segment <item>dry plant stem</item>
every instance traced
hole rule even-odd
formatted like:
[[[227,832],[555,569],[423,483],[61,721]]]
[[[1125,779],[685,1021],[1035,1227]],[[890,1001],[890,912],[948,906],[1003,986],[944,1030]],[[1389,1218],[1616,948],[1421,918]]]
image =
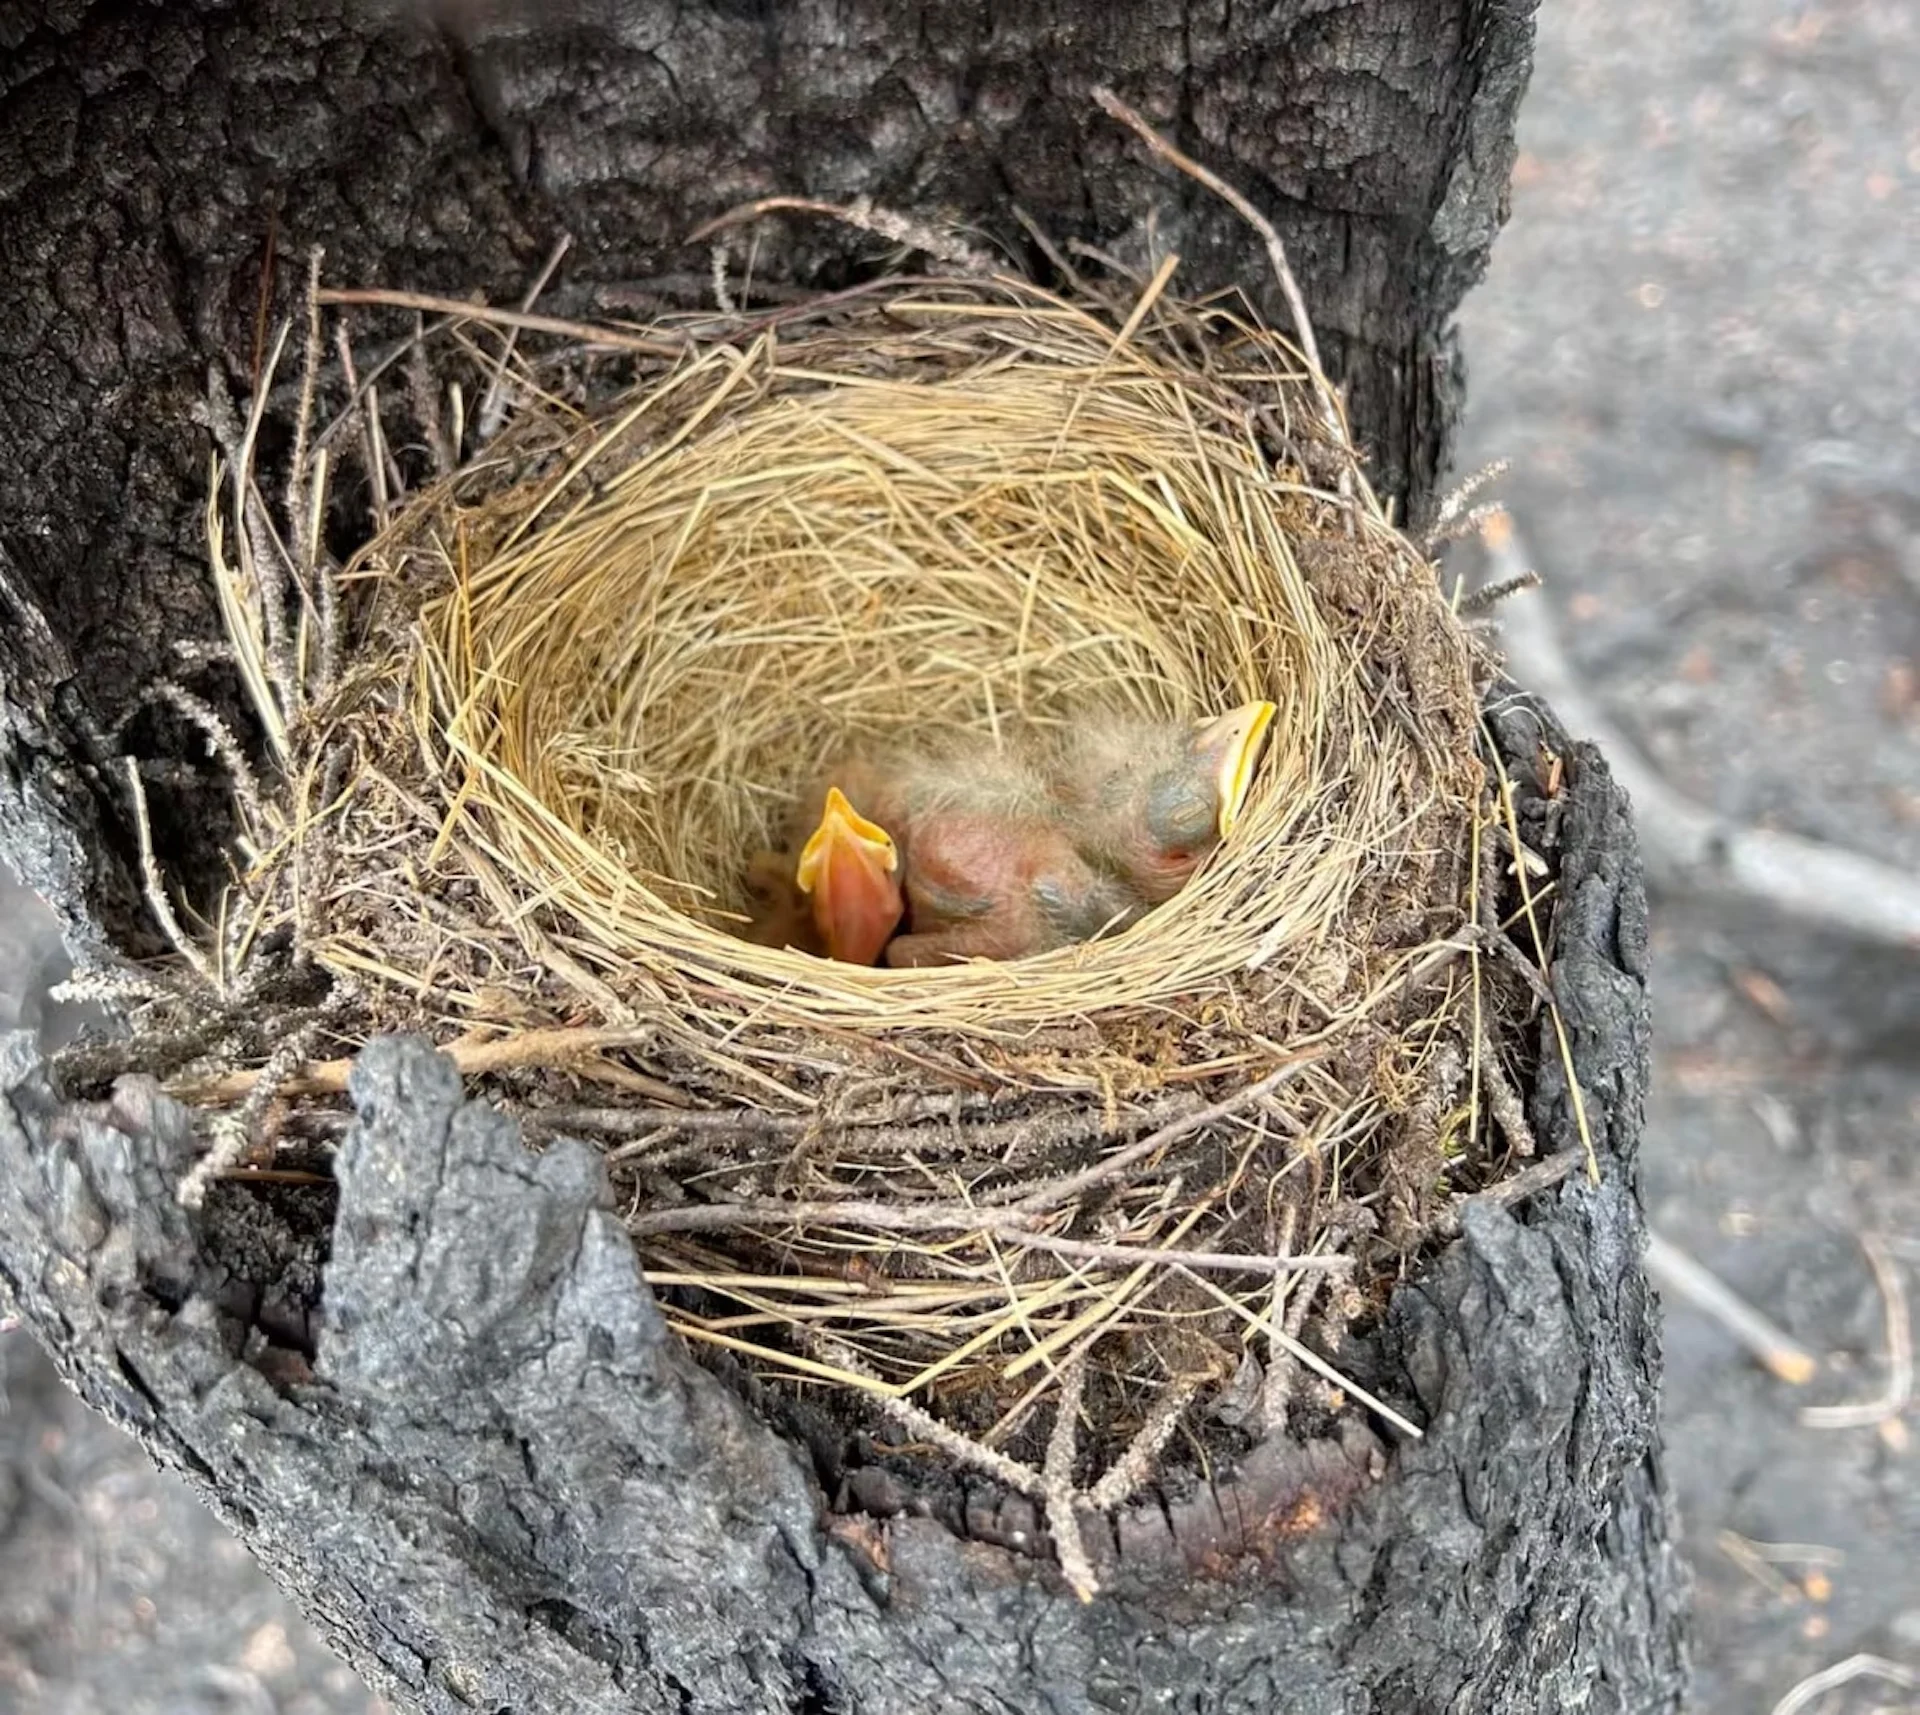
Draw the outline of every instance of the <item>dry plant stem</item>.
[[[687,243],[700,243],[732,228],[779,212],[804,213],[832,219],[921,252],[978,275],[992,273],[995,259],[965,243],[954,234],[943,232],[927,223],[876,205],[864,195],[845,205],[789,196],[775,196],[740,205],[702,224],[688,235]]]
[[[828,1338],[815,1335],[810,1341],[822,1359],[865,1383],[882,1411],[910,1433],[941,1449],[959,1462],[990,1475],[1014,1491],[1044,1501],[1046,1483],[1041,1473],[1020,1462],[989,1449],[888,1390],[877,1374],[847,1346]]]
[[[1006,1241],[1066,1256],[1128,1265],[1157,1264],[1223,1272],[1267,1272],[1277,1269],[1338,1273],[1354,1267],[1352,1258],[1332,1255],[1266,1256],[1250,1253],[1192,1251],[1061,1238],[1032,1229],[1041,1216],[992,1210],[971,1204],[924,1205],[824,1199],[815,1201],[715,1204],[653,1210],[630,1217],[627,1228],[636,1237],[727,1231],[734,1228],[796,1226],[869,1227],[881,1232],[987,1234]]]
[[[1920,945],[1920,878],[1856,852],[1804,837],[1739,824],[1683,796],[1668,784],[1575,672],[1556,632],[1546,599],[1513,602],[1503,612],[1502,634],[1512,679],[1551,705],[1571,733],[1595,741],[1636,807],[1635,825],[1651,882],[1669,891],[1745,898],[1813,923],[1907,950]],[[1480,536],[1492,570],[1501,580],[1528,572],[1527,550],[1509,515],[1492,519]]]
[[[502,425],[506,413],[501,386],[513,357],[520,327],[508,327],[475,417],[476,439],[483,445],[492,439]],[[571,236],[562,233],[521,301],[520,310],[524,315],[531,311],[571,247]],[[457,461],[460,450],[457,445],[453,450]]]
[[[176,1200],[181,1207],[190,1210],[200,1210],[203,1206],[209,1185],[215,1180],[231,1177],[248,1149],[250,1142],[250,1127],[234,1116],[221,1116],[213,1122],[213,1145],[194,1165],[176,1188]]]
[[[1274,1326],[1270,1319],[1257,1316],[1238,1301],[1230,1299],[1215,1287],[1182,1268],[1181,1273],[1241,1321],[1256,1328],[1283,1350],[1334,1387],[1353,1397],[1411,1439],[1422,1440],[1425,1434],[1420,1428],[1376,1396],[1347,1377],[1297,1338]]]
[[[1055,1208],[1124,1173],[1128,1168],[1215,1121],[1232,1116],[1261,1101],[1291,1079],[1326,1056],[1325,1048],[1299,1057],[1223,1100],[1176,1120],[1097,1163],[1041,1191],[1022,1198],[1012,1206],[1021,1213],[1036,1213]]]
[[[318,1022],[308,1024],[280,1043],[261,1070],[258,1083],[235,1114],[215,1119],[215,1146],[195,1164],[177,1188],[176,1197],[182,1208],[197,1209],[203,1205],[208,1185],[216,1178],[229,1177],[245,1153],[265,1112],[303,1060],[319,1030]]]
[[[457,1041],[439,1048],[463,1075],[475,1076],[502,1070],[575,1066],[603,1051],[652,1046],[658,1033],[650,1029],[616,1029],[581,1027],[534,1030],[485,1042]],[[205,1080],[183,1081],[174,1094],[197,1105],[220,1106],[247,1098],[264,1076],[265,1067]],[[350,1057],[309,1065],[285,1081],[282,1093],[304,1095],[345,1093],[354,1062]],[[681,1091],[657,1080],[641,1078],[655,1101],[673,1102],[686,1099]]]
[[[1049,1436],[1042,1473],[1044,1512],[1064,1579],[1083,1603],[1090,1602],[1100,1587],[1086,1547],[1076,1510],[1078,1498],[1073,1478],[1078,1441],[1078,1418],[1084,1401],[1087,1349],[1080,1347],[1062,1363],[1057,1377],[1055,1418]]]
[[[169,703],[204,733],[212,752],[225,768],[248,827],[257,831],[268,825],[259,779],[231,727],[208,703],[172,680],[160,680],[149,694],[150,699]]]
[[[196,940],[187,935],[173,909],[154,853],[151,825],[144,789],[135,759],[127,756],[124,761],[133,803],[143,889],[148,905],[161,929],[214,997],[225,996],[225,986],[220,972],[209,962]]]
[[[1516,1156],[1531,1160],[1537,1153],[1537,1145],[1519,1096],[1500,1064],[1496,1048],[1483,1022],[1480,1034],[1480,1070],[1490,1110]]]
[[[1094,100],[1110,115],[1133,130],[1154,153],[1228,203],[1263,238],[1270,264],[1293,320],[1297,337],[1319,394],[1325,422],[1340,443],[1346,441],[1344,425],[1324,373],[1304,297],[1293,274],[1277,231],[1243,194],[1205,167],[1191,159],[1153,128],[1136,112],[1107,87],[1097,86],[1091,91]]]
[[[1495,583],[1482,586],[1461,597],[1456,604],[1456,611],[1463,617],[1477,617],[1490,612],[1514,596],[1541,587],[1542,580],[1537,573],[1529,572]],[[1482,508],[1477,508],[1461,521],[1458,529],[1461,536],[1475,532],[1502,510],[1497,504]]]
[[[1831,1429],[1865,1427],[1892,1420],[1902,1414],[1912,1400],[1914,1369],[1909,1306],[1901,1271],[1884,1239],[1869,1233],[1860,1238],[1884,1300],[1888,1357],[1888,1380],[1880,1398],[1851,1405],[1803,1408],[1800,1419],[1810,1427]]]
[[[1583,1165],[1583,1156],[1580,1150],[1566,1150],[1536,1161],[1485,1190],[1470,1194],[1474,1198],[1503,1208],[1511,1207],[1540,1192],[1555,1187],[1574,1175]]]
[[[321,317],[317,299],[325,251],[317,244],[309,250],[306,286],[301,305],[305,334],[294,428],[294,442],[289,461],[285,502],[288,536],[298,545],[308,540],[307,520],[310,514],[309,477],[310,440],[316,390],[323,349]],[[314,568],[310,561],[301,568],[311,577]]]
[[[1539,968],[1527,958],[1507,932],[1495,924],[1485,922],[1466,926],[1464,932],[1477,945],[1497,954],[1526,985],[1536,1001],[1545,1009],[1552,1009],[1556,1004],[1552,989]],[[1483,889],[1483,909],[1492,909]]]
[[[1859,1652],[1802,1680],[1774,1705],[1770,1715],[1798,1715],[1830,1691],[1863,1677],[1877,1678],[1907,1690],[1920,1689],[1920,1671],[1885,1657]]]
[[[1109,1510],[1122,1504],[1153,1477],[1157,1459],[1178,1427],[1184,1413],[1210,1378],[1202,1373],[1174,1379],[1155,1400],[1142,1424],[1119,1459],[1092,1485],[1086,1497],[1095,1510]]]
[[[1815,1357],[1685,1252],[1656,1233],[1649,1233],[1646,1257],[1648,1272],[1662,1292],[1688,1303],[1717,1322],[1774,1375],[1793,1385],[1804,1385],[1818,1370]]]
[[[1447,528],[1463,517],[1474,496],[1511,469],[1511,460],[1499,459],[1479,468],[1461,481],[1441,499],[1436,512],[1436,528]],[[1431,539],[1422,546],[1432,546]]]
[[[343,306],[384,306],[416,310],[460,320],[474,319],[508,327],[574,339],[587,346],[631,351],[658,357],[678,357],[687,353],[687,341],[634,334],[618,328],[490,307],[484,303],[415,292],[372,289],[323,288],[316,296],[321,304]]]

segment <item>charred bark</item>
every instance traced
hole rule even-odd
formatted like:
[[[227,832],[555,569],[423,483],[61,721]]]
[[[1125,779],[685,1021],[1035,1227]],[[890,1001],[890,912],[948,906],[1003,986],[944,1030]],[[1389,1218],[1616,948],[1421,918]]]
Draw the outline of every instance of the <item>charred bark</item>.
[[[373,1681],[423,1709],[726,1711],[1672,1709],[1680,1692],[1678,1605],[1652,1427],[1658,1344],[1640,1268],[1632,1167],[1646,1078],[1642,897],[1625,804],[1586,753],[1571,774],[1555,973],[1603,1169],[1512,1209],[1478,1204],[1353,1361],[1431,1430],[1425,1441],[1264,1449],[1228,1480],[1125,1513],[1098,1552],[1112,1594],[1082,1608],[1010,1516],[965,1537],[897,1494],[867,1510],[850,1473],[808,1461],[666,1335],[587,1151],[563,1140],[537,1159],[419,1043],[384,1041],[363,1056],[335,1205],[302,1188],[261,1204],[223,1188],[193,1217],[170,1194],[196,1142],[192,1116],[135,1079],[102,1104],[64,1101],[22,1037],[0,1050],[0,1277],[76,1388],[190,1478]],[[1230,214],[1154,166],[1086,97],[1104,81],[1254,197],[1279,225],[1383,490],[1422,516],[1444,462],[1460,381],[1447,324],[1501,221],[1531,9],[1470,0],[1022,6],[574,3],[536,28],[521,8],[260,4],[129,7],[0,4],[0,844],[84,944],[147,945],[119,757],[160,770],[156,836],[174,872],[220,874],[224,786],[178,773],[200,740],[140,701],[178,638],[217,635],[202,538],[207,452],[190,425],[212,364],[249,385],[262,317],[285,315],[307,246],[326,245],[331,280],[516,297],[562,230],[578,241],[553,309],[628,309],[650,280],[704,268],[680,237],[705,216],[766,193],[852,198],[968,221],[1033,262],[1014,202],[1050,234],[1130,255],[1176,249],[1198,283],[1240,282],[1284,326],[1259,247]],[[795,222],[764,252],[792,281],[832,281],[871,247]],[[1567,1089],[1545,1049],[1532,1114],[1544,1150],[1579,1147]]]
[[[1108,1591],[1085,1607],[1067,1589],[1027,1517],[982,1503],[967,1535],[896,1489],[879,1502],[845,1471],[836,1485],[678,1345],[653,1306],[591,1150],[562,1139],[538,1157],[422,1043],[386,1038],[364,1052],[353,1083],[358,1119],[337,1160],[338,1209],[226,1189],[190,1219],[170,1194],[197,1147],[190,1114],[136,1079],[105,1103],[61,1103],[23,1036],[0,1049],[0,1276],[81,1393],[189,1477],[375,1685],[424,1710],[917,1711],[1183,1709],[1222,1712],[1677,1710],[1681,1693],[1680,1582],[1656,1459],[1657,1330],[1641,1267],[1634,1161],[1647,1073],[1644,900],[1625,805],[1594,753],[1576,751],[1564,807],[1563,900],[1554,972],[1603,1175],[1597,1188],[1578,1175],[1510,1208],[1486,1198],[1461,1207],[1460,1236],[1393,1297],[1380,1329],[1341,1358],[1428,1430],[1423,1442],[1390,1446],[1356,1424],[1337,1442],[1260,1448],[1237,1469],[1124,1509],[1095,1552]],[[1549,1041],[1530,1115],[1547,1154],[1582,1149],[1572,1103]],[[1508,710],[1517,761],[1538,732],[1523,708]],[[324,1266],[325,1326],[304,1317]]]

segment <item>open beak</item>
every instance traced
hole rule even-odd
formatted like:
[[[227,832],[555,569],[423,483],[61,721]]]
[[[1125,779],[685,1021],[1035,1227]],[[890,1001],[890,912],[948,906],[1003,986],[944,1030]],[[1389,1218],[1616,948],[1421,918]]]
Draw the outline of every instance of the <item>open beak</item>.
[[[1195,743],[1198,754],[1216,762],[1219,836],[1225,840],[1244,806],[1269,728],[1277,712],[1276,704],[1264,700],[1251,702],[1199,725]]]
[[[802,849],[795,876],[798,887],[810,896],[814,919],[832,959],[866,965],[875,965],[903,915],[904,901],[898,878],[899,858],[895,843],[885,829],[861,816],[838,787],[831,787],[820,823]]]

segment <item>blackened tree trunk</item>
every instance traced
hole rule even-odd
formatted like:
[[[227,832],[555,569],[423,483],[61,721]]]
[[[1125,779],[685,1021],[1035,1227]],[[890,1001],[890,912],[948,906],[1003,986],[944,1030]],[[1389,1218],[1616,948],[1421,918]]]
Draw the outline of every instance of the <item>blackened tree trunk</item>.
[[[1604,1180],[1464,1211],[1461,1238],[1393,1302],[1376,1360],[1431,1425],[1418,1447],[1265,1448],[1228,1482],[1124,1515],[1102,1553],[1112,1594],[1083,1609],[1042,1561],[911,1515],[877,1525],[667,1336],[586,1152],[563,1142],[536,1160],[419,1045],[380,1043],[362,1057],[331,1245],[239,1254],[217,1217],[180,1212],[169,1192],[194,1144],[188,1116],[135,1081],[105,1104],[64,1103],[21,1039],[0,1052],[0,1276],[76,1387],[190,1477],[374,1682],[427,1709],[715,1711],[1672,1709],[1680,1691],[1675,1581],[1653,1451],[1654,1332],[1638,1262],[1632,1168],[1646,1068],[1639,882],[1625,810],[1596,757],[1576,752],[1565,831],[1556,971]],[[217,635],[202,538],[207,453],[191,423],[211,365],[251,374],[262,306],[284,315],[307,247],[325,245],[329,280],[516,298],[562,231],[577,242],[552,308],[588,314],[630,302],[635,284],[704,267],[680,240],[702,218],[780,192],[963,218],[1029,258],[1015,203],[1054,238],[1139,251],[1149,230],[1188,260],[1188,284],[1239,282],[1284,326],[1260,246],[1229,212],[1157,168],[1087,97],[1103,81],[1255,198],[1281,230],[1382,488],[1416,518],[1428,510],[1460,393],[1448,320],[1498,229],[1530,46],[1528,0],[908,4],[906,0],[605,0],[556,8],[268,3],[132,5],[0,3],[0,850],[57,906],[77,946],[146,947],[120,757],[183,758],[198,741],[140,703],[177,637]],[[163,858],[215,877],[224,807],[180,780],[156,804]],[[774,260],[792,280],[831,279],[845,239],[796,225]],[[1567,1088],[1546,1054],[1532,1105],[1544,1148],[1576,1146]],[[325,1267],[327,1326],[319,1342],[290,1315]]]

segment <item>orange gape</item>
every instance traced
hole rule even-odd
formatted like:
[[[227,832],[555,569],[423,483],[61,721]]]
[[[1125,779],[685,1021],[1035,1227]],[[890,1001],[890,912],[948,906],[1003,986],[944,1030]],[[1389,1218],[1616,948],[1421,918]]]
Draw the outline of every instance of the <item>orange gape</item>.
[[[809,897],[812,918],[828,957],[845,962],[874,966],[898,926],[904,910],[898,850],[886,829],[860,815],[837,785],[829,789],[821,821],[803,847],[796,870],[797,887]]]

